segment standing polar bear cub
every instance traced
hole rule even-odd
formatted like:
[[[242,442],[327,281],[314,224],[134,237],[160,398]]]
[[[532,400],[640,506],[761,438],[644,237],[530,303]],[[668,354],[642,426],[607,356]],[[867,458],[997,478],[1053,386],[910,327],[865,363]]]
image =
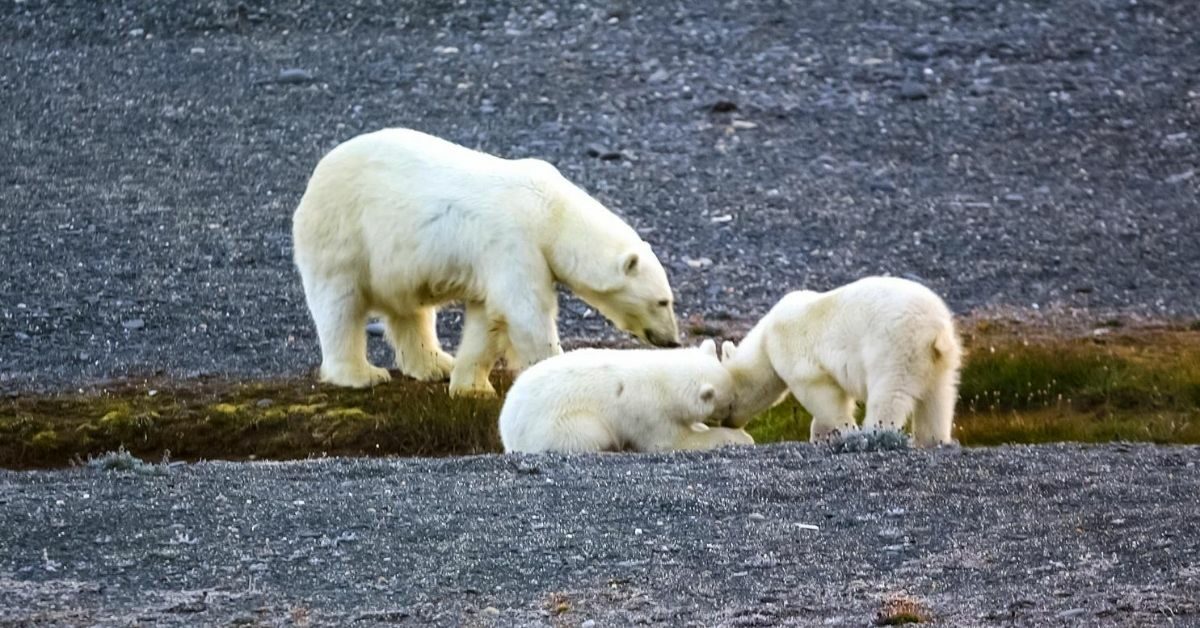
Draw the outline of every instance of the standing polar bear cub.
[[[813,416],[811,439],[820,440],[839,430],[854,429],[855,400],[866,400],[863,429],[902,429],[911,415],[915,443],[923,446],[950,443],[962,351],[950,310],[938,296],[920,284],[896,278],[870,277],[824,293],[800,291],[790,293],[774,306],[736,348],[728,342],[723,345],[723,362],[735,382],[735,401],[727,425],[741,427],[756,415],[782,400],[789,390]]]
[[[732,396],[732,380],[718,359],[716,345],[708,339],[698,348],[667,350],[578,350],[541,362],[520,375],[508,393],[498,421],[505,452],[588,452],[632,450],[657,451],[680,449],[706,449],[729,444],[753,444],[753,439],[741,429],[709,428],[702,422],[726,417]]]
[[[451,395],[494,395],[488,376],[493,364],[505,352],[522,367],[561,353],[556,326],[557,306],[556,282],[561,282],[620,328],[653,345],[678,346],[671,287],[660,261],[632,228],[547,163],[532,159],[510,160],[488,155],[412,130],[390,129],[358,136],[336,147],[317,164],[293,219],[295,258],[322,350],[321,380],[342,386],[365,387],[389,380],[388,372],[367,362],[364,327],[368,313],[382,314],[399,370],[422,381],[449,378]],[[436,307],[452,300],[465,302],[463,335],[456,359],[443,352],[436,334]]]

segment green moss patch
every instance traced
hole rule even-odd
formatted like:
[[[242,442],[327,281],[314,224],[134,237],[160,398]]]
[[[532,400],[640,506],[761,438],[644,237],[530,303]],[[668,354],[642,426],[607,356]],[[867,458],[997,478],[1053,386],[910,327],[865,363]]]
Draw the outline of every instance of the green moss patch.
[[[55,467],[123,448],[130,454],[153,461],[168,454],[175,460],[268,458],[287,459],[326,455],[441,456],[501,451],[496,424],[500,399],[450,399],[444,383],[416,383],[397,374],[392,382],[366,390],[347,390],[303,380],[251,381],[153,381],[54,395],[20,395],[0,400],[0,468]],[[1067,338],[984,322],[964,332],[968,354],[960,391],[955,436],[966,446],[1004,443],[1142,441],[1165,443],[1200,443],[1200,332],[1186,328],[1142,330],[1104,328],[1106,333]],[[810,416],[791,399],[751,422],[749,430],[760,443],[808,439]],[[501,395],[511,382],[498,372],[493,377]]]

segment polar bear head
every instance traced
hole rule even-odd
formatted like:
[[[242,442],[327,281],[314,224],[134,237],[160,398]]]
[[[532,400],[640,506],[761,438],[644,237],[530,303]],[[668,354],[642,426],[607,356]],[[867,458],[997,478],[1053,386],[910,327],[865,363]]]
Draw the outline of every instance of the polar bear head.
[[[715,343],[712,339],[707,339],[697,348],[684,350],[691,353],[672,376],[676,381],[671,382],[671,388],[683,394],[680,400],[686,409],[682,418],[688,423],[715,421],[719,422],[727,417],[734,399],[734,385],[733,378],[719,360]]]
[[[734,389],[725,415],[719,418],[718,424],[731,428],[742,429],[755,416],[780,402],[788,393],[787,386],[776,374],[764,354],[755,351],[744,344],[741,348],[729,341],[725,341],[722,346],[721,355],[722,364],[732,378]]]
[[[654,346],[667,347],[679,347],[679,342],[673,295],[664,268],[649,246],[644,242],[623,252],[614,258],[597,262],[606,266],[597,272],[603,279],[586,283],[578,282],[571,286],[576,294],[621,329]]]

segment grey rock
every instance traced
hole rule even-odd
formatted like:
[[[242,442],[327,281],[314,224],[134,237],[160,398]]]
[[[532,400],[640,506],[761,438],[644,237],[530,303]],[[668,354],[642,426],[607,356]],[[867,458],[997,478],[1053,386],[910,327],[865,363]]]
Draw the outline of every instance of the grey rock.
[[[900,84],[898,94],[901,99],[910,101],[927,99],[930,95],[928,87],[923,83],[910,79],[904,81]]]
[[[906,58],[917,60],[927,60],[933,57],[937,52],[937,48],[931,43],[925,43],[914,47],[906,49],[903,54]]]
[[[288,68],[280,70],[275,81],[284,84],[300,84],[313,81],[315,77],[311,71],[299,68]]]

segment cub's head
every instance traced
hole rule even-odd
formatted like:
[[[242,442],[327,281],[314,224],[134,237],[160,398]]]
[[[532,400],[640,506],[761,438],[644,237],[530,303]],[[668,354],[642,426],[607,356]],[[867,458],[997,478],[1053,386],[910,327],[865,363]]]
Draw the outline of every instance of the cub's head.
[[[722,345],[721,352],[721,360],[723,368],[730,374],[733,388],[725,414],[716,418],[715,424],[730,428],[741,429],[762,409],[749,398],[745,380],[746,368],[744,363],[739,364],[736,360],[738,349],[735,344],[726,340]],[[739,395],[739,391],[744,394]]]
[[[586,302],[615,324],[620,329],[651,345],[662,347],[679,347],[679,342],[673,295],[664,269],[648,244],[626,251],[615,259],[601,262],[611,266],[601,271],[608,275],[608,280],[594,286],[574,286],[574,291]]]
[[[682,401],[687,405],[690,415],[686,418],[690,422],[721,422],[727,417],[734,397],[734,387],[732,378],[718,358],[717,349],[714,341],[708,338],[698,348],[681,350],[689,355],[683,356],[678,375],[684,380],[677,383],[677,389],[686,396]]]

